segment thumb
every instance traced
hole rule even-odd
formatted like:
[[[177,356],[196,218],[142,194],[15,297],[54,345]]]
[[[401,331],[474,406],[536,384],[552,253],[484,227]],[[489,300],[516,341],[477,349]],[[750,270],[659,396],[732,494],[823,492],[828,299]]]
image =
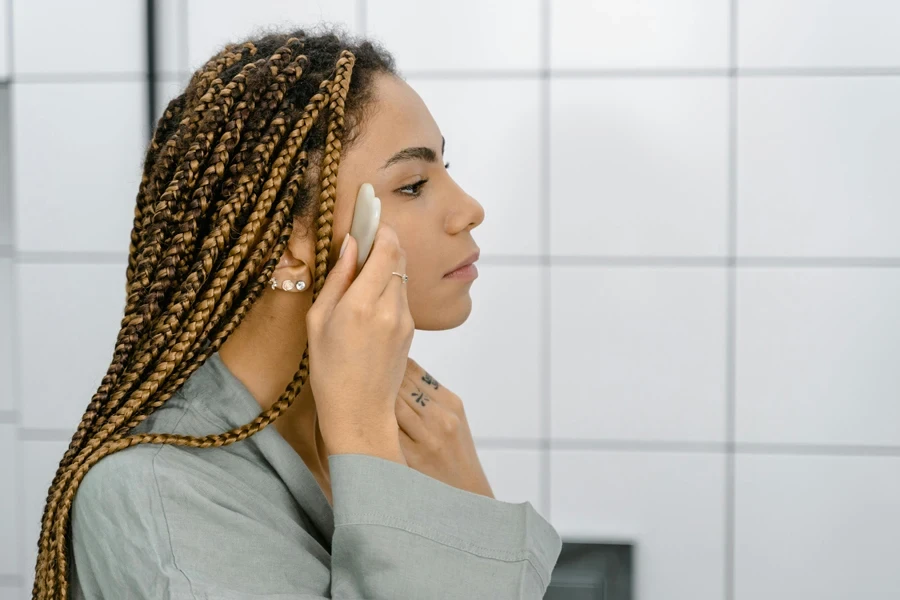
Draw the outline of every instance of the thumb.
[[[328,274],[315,302],[326,314],[330,314],[355,279],[357,267],[357,243],[351,234],[347,234],[343,252]]]

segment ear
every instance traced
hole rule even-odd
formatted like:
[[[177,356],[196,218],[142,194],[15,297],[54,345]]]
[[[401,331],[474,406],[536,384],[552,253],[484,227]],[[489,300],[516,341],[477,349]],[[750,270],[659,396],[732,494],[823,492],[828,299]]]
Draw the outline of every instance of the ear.
[[[303,291],[312,289],[315,262],[315,241],[303,234],[303,227],[296,227],[296,223],[291,236],[273,273],[273,289],[281,289],[289,291]]]

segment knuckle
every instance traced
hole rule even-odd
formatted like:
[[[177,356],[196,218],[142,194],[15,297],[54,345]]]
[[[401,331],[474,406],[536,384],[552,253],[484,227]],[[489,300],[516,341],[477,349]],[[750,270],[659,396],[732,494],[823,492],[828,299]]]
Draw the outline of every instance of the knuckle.
[[[383,326],[389,330],[393,330],[397,327],[399,320],[398,316],[394,310],[383,310],[378,313],[378,320]]]
[[[351,316],[355,319],[362,321],[366,321],[371,319],[373,311],[373,309],[371,305],[367,303],[359,301],[350,303],[348,308]]]
[[[441,430],[444,435],[451,436],[455,434],[459,430],[460,422],[459,418],[455,415],[449,414],[442,419],[440,424]]]

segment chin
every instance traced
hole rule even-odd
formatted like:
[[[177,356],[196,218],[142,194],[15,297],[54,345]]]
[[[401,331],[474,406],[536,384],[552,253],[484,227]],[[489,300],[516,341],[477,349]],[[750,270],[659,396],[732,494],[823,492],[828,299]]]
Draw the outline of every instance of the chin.
[[[472,299],[467,293],[451,303],[444,303],[438,306],[429,306],[422,310],[413,312],[416,330],[437,331],[455,329],[467,321],[472,309]]]

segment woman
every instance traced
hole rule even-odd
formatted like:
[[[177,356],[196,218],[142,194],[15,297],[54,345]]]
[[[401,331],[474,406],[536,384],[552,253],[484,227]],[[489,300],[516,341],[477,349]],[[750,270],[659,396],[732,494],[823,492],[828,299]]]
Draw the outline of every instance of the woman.
[[[391,55],[375,45],[330,32],[314,36],[299,30],[229,46],[195,73],[185,92],[170,102],[149,146],[137,200],[127,274],[127,304],[112,363],[59,466],[44,510],[33,598],[80,598],[541,598],[562,546],[556,531],[528,504],[496,501],[480,466],[461,401],[407,356],[414,330],[455,328],[468,318],[473,268],[456,269],[478,258],[471,232],[484,218],[482,207],[453,181],[443,163],[443,137],[421,98],[398,76]],[[382,200],[382,219],[368,263],[356,274],[357,242],[348,235],[358,189],[368,181]]]

